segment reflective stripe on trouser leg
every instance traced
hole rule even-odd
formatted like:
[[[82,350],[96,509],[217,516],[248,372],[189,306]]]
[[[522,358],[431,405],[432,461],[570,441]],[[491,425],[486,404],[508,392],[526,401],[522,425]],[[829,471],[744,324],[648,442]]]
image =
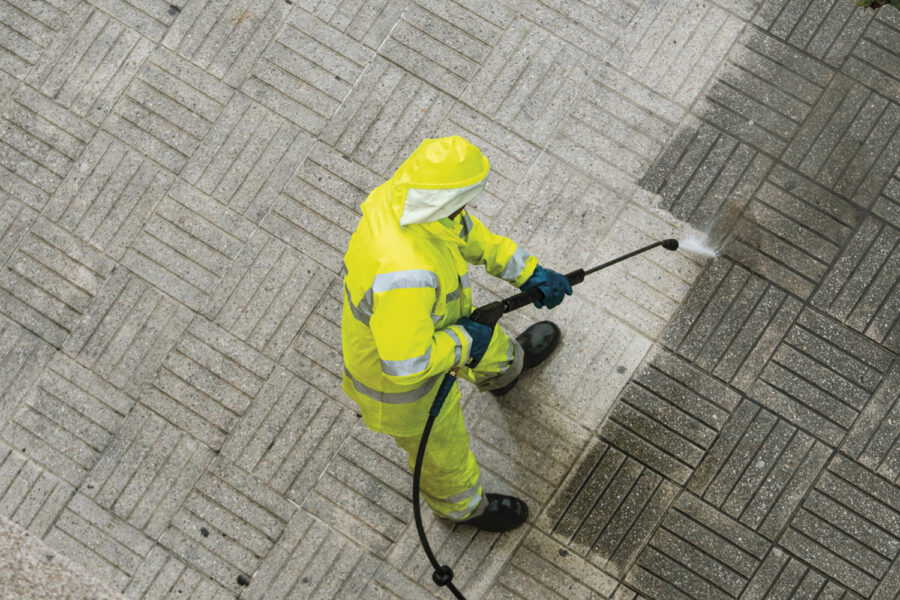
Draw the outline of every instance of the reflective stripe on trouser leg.
[[[483,509],[481,503],[483,491],[481,483],[479,466],[469,447],[469,436],[466,430],[460,405],[458,392],[452,390],[433,427],[426,448],[421,477],[421,495],[438,516],[457,521],[473,516]],[[414,469],[414,463],[420,440],[420,436],[394,436],[395,442],[408,453],[410,469]]]
[[[517,340],[509,335],[498,325],[494,330],[493,336],[483,357],[474,369],[462,368],[459,372],[459,376],[476,384],[483,391],[501,388],[513,381],[522,372],[524,359],[524,350]]]

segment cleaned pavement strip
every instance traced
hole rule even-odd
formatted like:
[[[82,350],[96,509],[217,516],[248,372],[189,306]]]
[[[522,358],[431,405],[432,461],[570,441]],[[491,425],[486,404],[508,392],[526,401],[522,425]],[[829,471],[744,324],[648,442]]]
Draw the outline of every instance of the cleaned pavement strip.
[[[558,270],[587,267],[655,240],[704,232],[721,252],[714,260],[686,253],[647,253],[590,278],[552,316],[564,329],[565,341],[548,366],[526,376],[508,400],[464,389],[464,414],[489,487],[523,496],[536,515],[526,528],[501,536],[446,526],[425,515],[430,540],[469,598],[895,598],[900,596],[900,318],[900,12],[857,10],[851,0],[516,2],[264,0],[260,2],[0,0],[0,429],[0,513],[130,598],[440,598],[413,530],[407,459],[388,439],[365,430],[340,388],[341,257],[365,196],[425,137],[460,134],[483,149],[494,167],[477,215]],[[476,304],[510,294],[508,285],[477,273]],[[532,307],[503,318],[514,333],[545,315]]]

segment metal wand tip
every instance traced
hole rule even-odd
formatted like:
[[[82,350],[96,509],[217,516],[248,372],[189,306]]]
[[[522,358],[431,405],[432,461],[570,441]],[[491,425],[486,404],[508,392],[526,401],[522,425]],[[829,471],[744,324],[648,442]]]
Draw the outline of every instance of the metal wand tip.
[[[667,239],[662,241],[661,245],[666,249],[672,251],[677,250],[679,246],[679,243],[677,239]]]

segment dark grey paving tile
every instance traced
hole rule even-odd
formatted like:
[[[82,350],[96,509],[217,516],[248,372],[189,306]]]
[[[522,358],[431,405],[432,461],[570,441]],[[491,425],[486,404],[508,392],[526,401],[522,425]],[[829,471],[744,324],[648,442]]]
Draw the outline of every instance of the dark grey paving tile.
[[[748,390],[801,310],[802,303],[765,279],[726,259],[719,259],[708,267],[693,286],[691,292],[679,311],[670,323],[662,342],[693,363],[743,391]]]
[[[787,334],[749,393],[751,398],[832,447],[839,445],[890,367],[894,357],[892,353],[827,316],[808,308],[801,313],[796,323]]]
[[[840,449],[862,464],[897,484],[900,484],[900,433],[898,426],[900,419],[900,362],[897,362],[872,396]]]
[[[702,459],[739,400],[738,393],[672,354],[660,351],[625,389],[611,410],[607,420],[600,430],[601,438],[631,457],[647,465],[678,483],[684,484]]]
[[[803,598],[819,600],[832,600],[857,598],[857,596],[826,576],[810,567],[778,547],[773,547],[742,595],[740,600],[786,600],[790,598]]]
[[[724,515],[685,491],[679,497],[625,579],[626,583],[647,598],[659,599],[666,598],[739,598],[769,550],[771,545],[763,538]]]
[[[900,96],[900,19],[895,11],[879,11],[875,17],[871,19],[861,38],[853,47],[852,53],[847,59],[843,67],[843,72],[895,102]]]
[[[803,503],[779,541],[781,546],[845,586],[865,597],[871,596],[897,556],[900,549],[900,488],[869,472],[865,468],[838,454],[831,462]]]
[[[783,419],[745,399],[736,410],[704,460],[692,475],[687,488],[721,511],[768,538],[776,539],[832,453],[831,449]]]

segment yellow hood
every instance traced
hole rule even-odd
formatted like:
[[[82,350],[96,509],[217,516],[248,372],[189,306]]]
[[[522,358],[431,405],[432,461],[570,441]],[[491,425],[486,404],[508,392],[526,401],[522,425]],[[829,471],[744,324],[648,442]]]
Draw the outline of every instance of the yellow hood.
[[[392,203],[397,211],[401,226],[434,222],[448,216],[476,198],[482,191],[490,168],[489,161],[478,148],[459,136],[452,136],[435,139],[425,139],[400,166],[391,178]]]

